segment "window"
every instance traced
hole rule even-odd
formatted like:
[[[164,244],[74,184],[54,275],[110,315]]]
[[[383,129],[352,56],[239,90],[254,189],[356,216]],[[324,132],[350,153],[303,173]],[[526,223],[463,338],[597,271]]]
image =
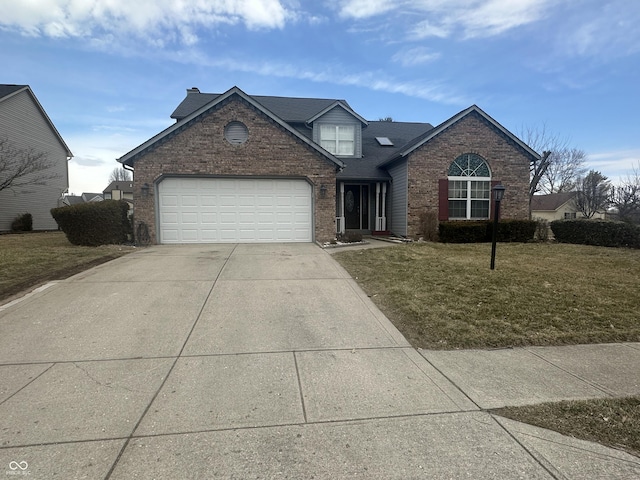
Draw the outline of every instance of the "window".
[[[355,125],[320,125],[320,143],[323,148],[331,153],[331,154],[339,156],[353,156],[355,153]]]
[[[564,218],[565,220],[569,220],[576,219],[576,212],[565,212],[564,214]]]
[[[491,191],[491,177],[488,165],[480,156],[473,154],[463,154],[450,165],[448,173],[448,207],[450,219],[485,219],[489,218]]]
[[[232,121],[225,126],[224,133],[224,137],[230,144],[235,145],[240,145],[246,142],[248,138],[248,130],[246,126],[242,122],[236,121]]]

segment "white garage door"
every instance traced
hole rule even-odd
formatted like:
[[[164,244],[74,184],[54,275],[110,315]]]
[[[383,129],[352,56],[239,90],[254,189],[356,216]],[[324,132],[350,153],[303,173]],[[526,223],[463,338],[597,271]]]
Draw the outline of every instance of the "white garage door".
[[[158,189],[159,197],[160,243],[196,243],[307,242],[312,241],[312,205],[310,184],[304,180],[276,179],[183,178],[167,178],[160,183]]]

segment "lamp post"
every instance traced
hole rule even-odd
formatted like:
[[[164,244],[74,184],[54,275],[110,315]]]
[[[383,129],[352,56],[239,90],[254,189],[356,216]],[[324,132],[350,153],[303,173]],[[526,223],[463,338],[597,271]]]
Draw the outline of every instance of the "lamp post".
[[[494,203],[495,203],[494,218],[492,240],[491,262],[490,269],[493,270],[495,269],[495,259],[496,247],[498,224],[498,220],[500,209],[500,203],[504,196],[505,188],[503,185],[499,184],[492,188]]]

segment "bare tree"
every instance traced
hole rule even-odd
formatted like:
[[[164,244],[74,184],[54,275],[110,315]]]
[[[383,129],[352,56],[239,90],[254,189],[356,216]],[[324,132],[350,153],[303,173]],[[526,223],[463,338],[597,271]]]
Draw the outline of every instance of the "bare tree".
[[[640,222],[640,160],[636,166],[634,166],[631,173],[621,180],[619,185],[612,187],[610,203],[617,209],[620,220],[631,222]]]
[[[574,200],[577,210],[587,218],[592,218],[596,213],[605,211],[609,205],[610,199],[611,185],[607,177],[603,175],[598,171],[590,170],[586,176],[579,178],[577,184],[578,190]]]
[[[5,189],[21,187],[28,185],[40,185],[45,184],[49,181],[60,177],[60,174],[53,170],[55,162],[49,159],[46,152],[38,151],[32,148],[20,148],[6,138],[0,138],[0,191]]]
[[[534,162],[530,165],[530,197],[537,193],[551,194],[575,190],[577,179],[585,174],[586,170],[584,166],[586,159],[586,153],[582,150],[570,147],[568,140],[551,133],[546,129],[546,125],[537,128],[529,127],[523,127],[519,135],[532,149],[541,154],[542,160]]]
[[[116,167],[111,173],[109,178],[109,182],[132,181],[132,176],[130,171],[125,169],[121,167]]]

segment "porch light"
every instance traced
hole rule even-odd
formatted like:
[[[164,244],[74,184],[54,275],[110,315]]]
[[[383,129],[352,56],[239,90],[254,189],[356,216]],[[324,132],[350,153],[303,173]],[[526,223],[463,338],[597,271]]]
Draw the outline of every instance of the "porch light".
[[[497,237],[498,221],[500,209],[500,204],[504,196],[504,194],[506,189],[503,185],[499,184],[492,188],[493,196],[495,203],[494,217],[492,239],[492,243],[491,260],[490,269],[493,270],[495,269],[495,263],[496,245]]]
[[[142,196],[144,197],[148,197],[150,189],[150,187],[148,183],[144,183],[144,184],[141,188]]]
[[[321,184],[320,189],[320,197],[322,198],[326,198],[327,190],[327,188],[325,184]]]

